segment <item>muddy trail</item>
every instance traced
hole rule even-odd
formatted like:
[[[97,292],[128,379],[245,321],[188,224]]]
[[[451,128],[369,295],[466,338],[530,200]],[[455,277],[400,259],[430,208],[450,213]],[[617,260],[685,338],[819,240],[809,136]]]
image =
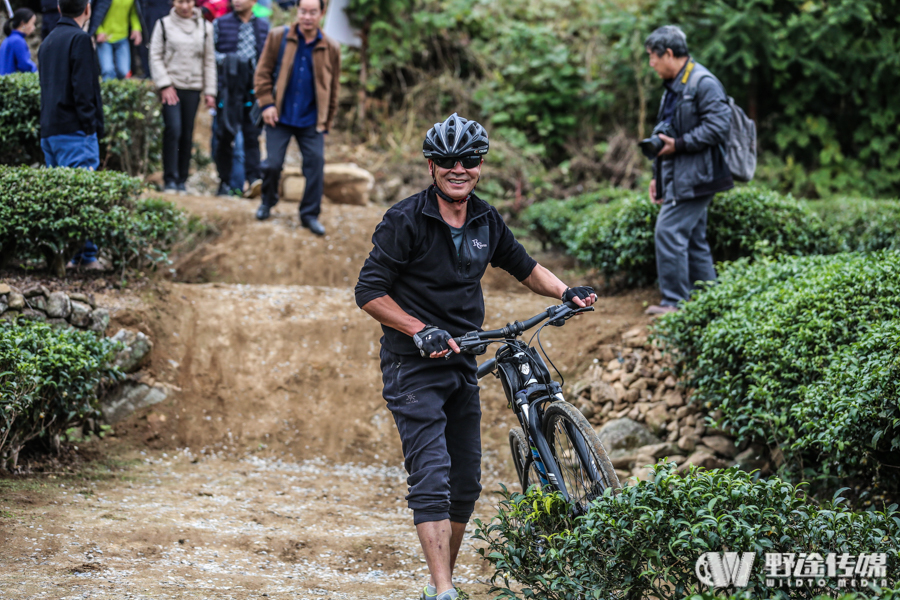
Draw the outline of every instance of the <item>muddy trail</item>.
[[[238,200],[191,196],[170,198],[187,210],[217,222],[222,234],[179,260],[169,278],[132,293],[112,293],[96,301],[113,308],[113,325],[142,330],[154,340],[154,352],[143,379],[171,390],[168,399],[115,425],[114,436],[73,449],[85,455],[79,469],[0,480],[0,599],[62,598],[333,598],[338,599],[417,598],[428,574],[404,499],[406,485],[397,433],[381,396],[377,324],[355,306],[352,290],[384,208],[324,205],[322,220],[330,234],[318,239],[297,224],[295,204],[280,204],[269,222],[254,221],[255,204]],[[656,300],[648,291],[600,299],[595,313],[543,334],[544,346],[564,375],[576,376],[590,364],[599,345],[617,338],[624,330],[647,322],[641,313],[644,302]],[[484,491],[474,517],[490,520],[501,483],[512,488],[515,477],[508,455],[507,434],[514,421],[495,379],[483,382]],[[531,294],[503,272],[490,270],[484,281],[488,328],[533,315],[553,302]],[[488,598],[490,570],[477,554],[470,524],[457,569],[457,582],[475,598]],[[557,257],[539,256],[550,268],[564,267]]]

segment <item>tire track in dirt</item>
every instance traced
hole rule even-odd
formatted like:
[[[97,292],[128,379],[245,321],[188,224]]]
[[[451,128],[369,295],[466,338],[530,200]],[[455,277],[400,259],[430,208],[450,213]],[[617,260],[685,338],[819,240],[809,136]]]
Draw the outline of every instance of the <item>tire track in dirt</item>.
[[[354,305],[352,288],[384,209],[325,205],[322,220],[332,233],[323,240],[296,226],[295,205],[278,205],[274,221],[256,223],[252,203],[217,198],[179,197],[173,199],[192,212],[217,221],[223,234],[176,264],[178,282],[162,283],[139,299],[112,297],[97,300],[115,306],[114,325],[128,325],[148,332],[156,343],[148,376],[174,390],[169,399],[116,425],[117,441],[105,450],[127,462],[124,470],[99,471],[86,480],[70,480],[38,491],[0,490],[0,522],[0,598],[415,598],[427,574],[405,502],[405,475],[393,421],[381,397],[377,324]],[[640,305],[653,296],[639,291],[624,297],[600,298],[596,314],[544,334],[544,345],[564,373],[579,373],[592,360],[590,351],[632,325],[644,322]],[[506,434],[515,421],[495,380],[483,384],[484,493],[474,516],[489,519],[496,501],[491,492],[513,481]],[[505,273],[492,271],[485,277],[487,326],[492,327],[536,313],[553,302],[528,293]],[[486,570],[468,537],[460,556],[460,580],[475,598],[487,598]]]

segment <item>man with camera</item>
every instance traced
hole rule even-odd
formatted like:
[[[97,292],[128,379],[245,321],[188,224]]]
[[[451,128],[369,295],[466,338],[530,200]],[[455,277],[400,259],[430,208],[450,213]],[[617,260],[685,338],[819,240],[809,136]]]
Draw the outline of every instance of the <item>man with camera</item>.
[[[648,307],[646,314],[657,315],[677,310],[679,302],[688,300],[696,282],[716,280],[711,252],[706,237],[707,209],[715,193],[731,189],[734,183],[723,146],[730,136],[732,113],[724,88],[717,78],[689,55],[685,33],[675,25],[659,27],[644,40],[650,65],[664,81],[664,91],[653,135],[640,143],[641,151],[655,162],[649,189],[650,200],[661,205],[655,231],[656,260],[662,300],[660,304]]]

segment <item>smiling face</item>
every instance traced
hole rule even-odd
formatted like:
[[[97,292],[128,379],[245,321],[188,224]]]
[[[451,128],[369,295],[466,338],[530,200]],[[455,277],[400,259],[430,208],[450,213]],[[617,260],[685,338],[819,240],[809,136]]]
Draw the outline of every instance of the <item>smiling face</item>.
[[[462,166],[461,162],[457,161],[453,168],[447,169],[437,166],[433,161],[428,160],[429,167],[433,172],[434,178],[436,183],[444,194],[457,201],[464,201],[474,189],[479,179],[483,164],[483,160],[474,168],[467,169]]]

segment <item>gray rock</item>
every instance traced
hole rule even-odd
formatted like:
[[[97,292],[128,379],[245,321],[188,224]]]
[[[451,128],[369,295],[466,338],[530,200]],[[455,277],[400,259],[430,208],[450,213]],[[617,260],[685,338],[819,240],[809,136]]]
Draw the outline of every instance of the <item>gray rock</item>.
[[[93,294],[86,294],[78,292],[74,292],[69,295],[72,300],[78,301],[82,302],[91,306],[91,308],[96,308]]]
[[[712,450],[703,446],[698,446],[696,450],[682,463],[681,463],[677,469],[679,471],[687,470],[691,464],[710,469],[719,468],[726,468],[729,463],[716,457]]]
[[[26,320],[37,321],[46,321],[47,318],[45,314],[41,311],[28,308],[21,312],[21,318]]]
[[[12,289],[8,284],[4,283],[0,283],[0,296],[9,294],[12,290]]]
[[[732,440],[726,437],[717,435],[703,437],[701,440],[702,443],[713,450],[717,453],[729,458],[734,458],[737,454],[737,449]]]
[[[8,295],[2,295],[4,296],[0,296],[0,314],[2,314],[8,307]]]
[[[167,391],[163,388],[149,386],[145,384],[125,381],[101,400],[101,409],[107,422],[113,424],[123,419],[139,409],[159,403],[167,398]]]
[[[47,306],[47,299],[42,295],[36,295],[28,298],[26,295],[26,306],[31,309],[43,312],[46,312]]]
[[[49,318],[45,321],[55,329],[59,329],[66,328],[70,327],[70,325],[65,319],[59,318]]]
[[[69,321],[72,325],[80,328],[84,328],[88,326],[90,322],[91,309],[89,305],[81,302],[75,301],[71,302],[72,310],[69,317]]]
[[[22,294],[26,298],[32,298],[40,295],[46,298],[49,294],[49,290],[45,286],[41,285],[33,285],[23,290]]]
[[[20,293],[13,291],[9,294],[8,308],[14,310],[21,310],[25,308],[25,300],[24,296]]]
[[[607,422],[598,432],[599,438],[611,456],[620,456],[632,453],[634,449],[660,442],[657,438],[650,433],[647,428],[631,419],[627,418],[620,418]]]
[[[101,334],[105,332],[109,325],[110,319],[110,315],[108,310],[104,308],[98,308],[92,311],[89,328],[90,330]]]
[[[138,370],[146,358],[148,358],[153,346],[151,341],[145,334],[125,329],[120,329],[111,339],[121,343],[125,346],[117,355],[113,364],[126,373],[130,373]]]
[[[12,309],[6,311],[0,316],[0,320],[13,321],[20,315],[20,311],[16,310],[10,310]]]
[[[619,397],[614,387],[608,383],[596,379],[591,386],[591,401],[598,404],[609,401],[618,402]]]
[[[642,447],[637,450],[635,454],[644,454],[656,459],[679,454],[679,451],[676,445],[668,442],[663,442]]]
[[[687,453],[693,452],[698,442],[698,438],[692,434],[683,436],[679,439],[677,443],[677,447],[681,450]]]
[[[68,318],[72,311],[72,304],[67,294],[61,291],[57,291],[50,294],[46,304],[46,311],[49,317],[65,319]]]
[[[593,405],[587,402],[583,402],[579,407],[580,412],[587,418],[589,419],[594,416],[595,412]]]

